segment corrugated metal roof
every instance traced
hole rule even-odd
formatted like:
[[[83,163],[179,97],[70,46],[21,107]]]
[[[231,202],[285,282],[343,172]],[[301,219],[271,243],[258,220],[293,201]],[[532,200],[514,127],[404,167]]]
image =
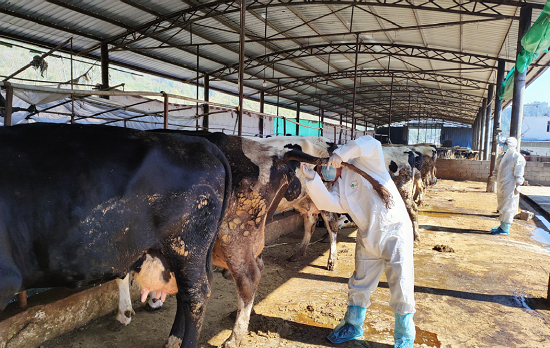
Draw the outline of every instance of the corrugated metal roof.
[[[357,58],[357,116],[361,125],[364,115],[369,123],[384,123],[387,118],[392,78],[395,87],[392,120],[398,122],[408,118],[407,112],[424,110],[422,116],[457,121],[457,107],[461,110],[458,121],[472,123],[489,84],[495,82],[497,58],[508,59],[507,69],[511,69],[516,53],[519,7],[527,3],[535,5],[532,20],[537,19],[544,0],[471,1],[435,0],[424,2],[392,0],[355,2],[351,0],[314,0],[306,2],[293,0],[247,0],[245,59],[245,94],[258,99],[260,90],[266,90],[265,101],[276,102],[278,85],[281,104],[293,105],[300,100],[302,109],[315,113],[322,107],[327,117],[339,118],[338,113],[350,114],[355,76],[355,39],[358,34],[361,43]],[[185,0],[106,0],[75,2],[67,0],[22,0],[15,2],[0,1],[0,36],[53,48],[68,38],[73,36],[73,50],[96,60],[100,57],[99,43],[108,43],[110,63],[182,81],[197,79],[197,49],[199,45],[199,82],[204,74],[211,74],[211,87],[235,94],[238,90],[237,79],[240,23],[239,4],[231,1]],[[528,72],[528,83],[543,72],[550,61],[550,54],[541,56]]]

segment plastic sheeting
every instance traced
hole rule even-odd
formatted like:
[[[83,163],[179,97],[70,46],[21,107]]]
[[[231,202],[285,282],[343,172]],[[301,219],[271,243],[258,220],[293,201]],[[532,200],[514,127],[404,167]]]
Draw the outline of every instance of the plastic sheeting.
[[[513,95],[514,78],[515,70],[521,73],[525,72],[528,68],[529,64],[541,54],[539,53],[547,52],[550,45],[550,0],[548,0],[538,18],[521,40],[521,44],[523,48],[517,57],[515,66],[511,69],[503,83],[499,88],[498,95],[501,100],[507,100],[512,99]]]
[[[163,113],[164,107],[163,102],[157,100],[138,97],[113,97],[109,100],[96,97],[87,97],[76,99],[74,103],[74,109],[69,95],[54,93],[35,92],[31,93],[14,93],[13,106],[26,109],[31,105],[35,105],[38,112],[24,111],[12,113],[12,125],[38,122],[61,123],[69,123],[74,110],[74,119],[76,124],[101,124],[145,130],[159,128],[163,128],[164,120]],[[195,116],[197,111],[195,106],[185,110],[169,111],[169,123],[172,128],[194,127],[196,120]],[[185,105],[170,104],[170,109],[177,109],[185,107]],[[199,115],[202,114],[202,107],[199,107]]]

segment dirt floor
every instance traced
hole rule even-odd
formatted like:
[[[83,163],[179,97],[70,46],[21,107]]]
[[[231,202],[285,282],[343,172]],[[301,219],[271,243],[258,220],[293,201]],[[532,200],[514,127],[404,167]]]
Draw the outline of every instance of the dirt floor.
[[[427,194],[419,219],[421,240],[415,247],[416,340],[415,347],[550,347],[550,306],[546,299],[550,267],[550,246],[532,238],[532,231],[543,226],[540,222],[515,221],[510,236],[492,236],[487,232],[496,225],[496,195],[485,192],[485,183],[440,180]],[[320,242],[326,229],[318,227],[314,235],[306,258],[294,264],[285,260],[290,257],[302,238],[300,234],[288,235],[267,246],[264,252],[265,269],[257,296],[249,333],[241,347],[333,347],[326,337],[343,316],[347,303],[347,280],[354,268],[354,229],[341,230],[338,237],[338,258],[336,270],[332,272],[325,270],[329,245]],[[43,348],[119,348],[162,347],[168,336],[175,312],[175,297],[170,297],[160,311],[149,313],[140,302],[135,302],[136,315],[130,325],[117,332],[111,330],[115,314],[107,316],[65,335],[44,343]],[[212,295],[200,339],[200,347],[218,346],[229,336],[233,321],[229,314],[236,309],[236,292],[232,280],[226,279],[216,271]],[[393,311],[387,306],[390,295],[384,276],[377,289],[373,294],[364,327],[366,333],[362,339],[338,345],[344,347],[393,348]],[[547,231],[538,229],[537,239],[549,237]],[[432,250],[437,244],[446,253]],[[532,209],[522,203],[524,209]]]

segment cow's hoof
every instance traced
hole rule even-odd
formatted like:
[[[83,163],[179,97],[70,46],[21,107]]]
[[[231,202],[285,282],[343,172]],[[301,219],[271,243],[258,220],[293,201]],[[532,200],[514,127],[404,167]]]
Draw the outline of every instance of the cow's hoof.
[[[303,258],[304,256],[305,255],[301,253],[297,253],[295,254],[289,258],[287,260],[291,262],[296,262]]]
[[[123,313],[119,310],[116,317],[118,323],[119,323],[124,326],[128,325],[131,321],[133,315],[135,315],[135,313],[133,309],[131,310],[127,310]],[[117,330],[113,330],[116,331],[120,330],[120,328]]]
[[[327,264],[327,270],[332,271],[335,269],[335,262],[331,260],[329,260]]]
[[[222,272],[222,274],[224,278],[229,280],[233,280],[233,278],[229,270],[228,269],[224,269]]]
[[[112,322],[108,327],[110,331],[114,332],[118,332],[122,330],[127,324],[122,323],[117,319],[117,320]],[[129,318],[128,323],[131,321],[131,318]]]
[[[224,348],[238,348],[239,345],[237,344],[235,339],[231,336],[228,340],[225,341],[221,347]]]
[[[175,336],[169,336],[169,338],[165,346],[165,348],[180,348],[183,340]]]

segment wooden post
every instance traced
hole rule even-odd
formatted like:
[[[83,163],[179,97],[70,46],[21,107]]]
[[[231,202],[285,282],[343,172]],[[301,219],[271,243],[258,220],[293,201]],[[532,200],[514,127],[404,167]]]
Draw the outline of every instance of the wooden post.
[[[516,138],[518,143],[517,146],[518,152],[520,149],[522,124],[523,120],[523,104],[527,69],[521,73],[516,68],[514,76],[514,83],[512,107],[510,126],[510,136]],[[531,24],[532,8],[530,5],[525,5],[521,7],[518,34],[518,38],[516,55],[520,53],[522,49],[521,41],[523,37],[528,30]]]
[[[101,43],[100,48],[101,73],[102,84],[101,87],[102,90],[108,90],[109,88],[109,56],[108,47],[107,43]],[[101,96],[101,98],[108,99],[109,99],[109,96]]]
[[[27,294],[26,290],[25,290],[18,293],[18,305],[20,308],[24,308],[27,307]]]
[[[9,82],[5,81],[4,80],[4,84],[6,92],[6,104],[4,114],[4,126],[11,126],[12,124],[12,115],[13,93],[13,87]]]
[[[164,129],[168,129],[168,119],[169,107],[168,109],[169,102],[169,98],[167,93],[162,92],[164,95]]]

